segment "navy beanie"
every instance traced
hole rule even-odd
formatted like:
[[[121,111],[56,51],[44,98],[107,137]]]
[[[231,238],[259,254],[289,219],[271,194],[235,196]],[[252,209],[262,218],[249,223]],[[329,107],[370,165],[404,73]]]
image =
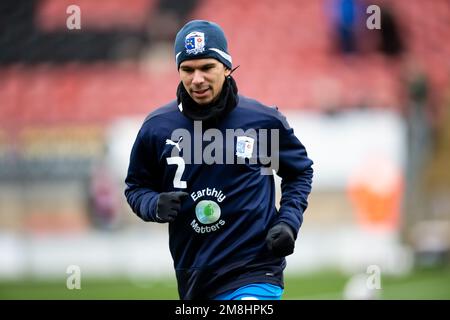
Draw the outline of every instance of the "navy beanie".
[[[227,68],[232,69],[232,59],[228,52],[227,40],[221,27],[215,23],[203,20],[194,20],[189,22],[177,33],[174,46],[176,63],[178,69],[181,63],[186,60],[205,58],[213,58],[223,63]]]

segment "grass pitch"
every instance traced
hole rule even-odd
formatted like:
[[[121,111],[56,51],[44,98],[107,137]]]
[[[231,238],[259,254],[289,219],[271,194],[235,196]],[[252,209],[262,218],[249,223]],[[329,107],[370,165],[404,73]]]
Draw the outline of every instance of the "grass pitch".
[[[143,279],[138,281],[124,278],[106,279],[89,279],[81,278],[81,289],[68,290],[66,286],[66,279],[52,280],[35,280],[31,279],[11,280],[0,280],[0,299],[85,299],[89,300],[96,299],[146,299],[155,300],[178,299],[175,279],[147,280]],[[402,277],[382,276],[381,281],[382,290],[380,295],[382,299],[450,299],[450,266],[445,268],[422,270],[416,270],[410,274]],[[338,272],[332,271],[326,271],[310,274],[304,274],[296,276],[287,275],[285,281],[286,285],[283,300],[296,300],[323,299],[328,300],[343,299],[343,290],[349,277]]]

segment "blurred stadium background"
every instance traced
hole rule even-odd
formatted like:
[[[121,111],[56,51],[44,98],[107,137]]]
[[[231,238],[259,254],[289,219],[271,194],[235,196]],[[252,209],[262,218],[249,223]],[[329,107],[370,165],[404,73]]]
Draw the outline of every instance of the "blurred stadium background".
[[[145,116],[156,107],[174,98],[178,79],[172,47],[176,31],[189,19],[210,19],[220,24],[227,34],[234,65],[240,67],[234,74],[241,93],[277,107],[285,114],[314,161],[315,174],[313,190],[294,254],[288,258],[285,299],[334,299],[357,298],[406,299],[450,299],[450,0],[317,0],[227,0],[74,0],[1,0],[0,10],[0,299],[108,299],[178,299],[168,244],[166,225],[142,223],[129,209],[122,194],[131,145]],[[381,273],[381,291],[364,292],[369,266],[377,266]],[[381,9],[381,30],[369,30],[366,25],[368,5],[378,5]],[[72,264],[81,269],[81,290],[66,289],[67,269]],[[72,15],[65,10],[74,3],[81,9],[81,29],[68,30],[65,22]]]

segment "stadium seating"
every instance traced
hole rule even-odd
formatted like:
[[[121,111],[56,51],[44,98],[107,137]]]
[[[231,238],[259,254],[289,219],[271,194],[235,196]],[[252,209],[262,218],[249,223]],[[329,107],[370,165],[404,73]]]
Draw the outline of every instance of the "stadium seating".
[[[229,38],[229,43],[235,66],[242,66],[235,74],[241,94],[255,97],[268,104],[276,104],[281,108],[321,110],[361,107],[389,108],[403,112],[405,102],[404,81],[404,59],[396,59],[375,51],[345,55],[335,51],[333,43],[333,26],[330,20],[329,7],[330,1],[288,0],[276,2],[266,0],[230,1],[210,0],[200,2],[191,14],[191,18],[211,19],[222,25]],[[104,123],[123,115],[147,113],[157,106],[175,97],[177,74],[173,64],[156,72],[142,66],[144,62],[99,62],[87,64],[80,63],[60,64],[14,65],[0,66],[0,123],[5,126],[14,122],[15,126],[24,124],[62,122],[97,122]],[[392,3],[388,1],[376,1],[381,5],[388,5],[392,7],[401,26],[403,38],[406,42],[406,57],[412,57],[423,66],[431,84],[432,100],[437,106],[442,99],[442,93],[449,85],[449,69],[450,43],[441,39],[450,39],[450,4],[444,0],[424,2],[419,0],[400,0]],[[119,7],[117,1],[100,2],[82,1],[85,11],[89,11],[87,24],[113,27],[116,20],[118,27],[136,23],[143,23],[140,15],[131,19],[134,13],[155,8],[155,1],[133,0],[125,8]],[[59,23],[55,17],[55,6],[60,7],[60,1],[44,1],[37,17],[46,17],[48,26],[41,18],[42,28],[53,28]],[[166,53],[167,61],[172,62],[172,51]],[[97,20],[109,20],[103,24]],[[120,17],[115,20],[109,17]]]

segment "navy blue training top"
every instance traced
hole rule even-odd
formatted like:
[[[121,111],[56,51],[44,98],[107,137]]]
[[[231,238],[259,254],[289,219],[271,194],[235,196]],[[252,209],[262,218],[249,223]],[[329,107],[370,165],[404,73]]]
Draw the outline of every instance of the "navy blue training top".
[[[125,195],[133,211],[143,220],[157,222],[156,211],[159,192],[184,191],[190,195],[183,198],[180,212],[174,222],[169,223],[169,245],[176,273],[180,299],[209,299],[221,293],[250,283],[265,282],[283,287],[283,272],[287,260],[272,255],[267,248],[265,238],[270,227],[282,221],[292,227],[296,236],[302,223],[313,176],[312,161],[308,158],[306,150],[289,126],[284,116],[275,108],[265,106],[256,101],[240,95],[238,105],[212,129],[202,127],[201,122],[195,122],[184,115],[174,101],[152,112],[143,123],[132,149],[127,177]],[[262,169],[270,166],[267,159],[272,159],[272,166],[282,179],[282,194],[279,212],[275,206],[275,188],[273,175],[262,174]]]

